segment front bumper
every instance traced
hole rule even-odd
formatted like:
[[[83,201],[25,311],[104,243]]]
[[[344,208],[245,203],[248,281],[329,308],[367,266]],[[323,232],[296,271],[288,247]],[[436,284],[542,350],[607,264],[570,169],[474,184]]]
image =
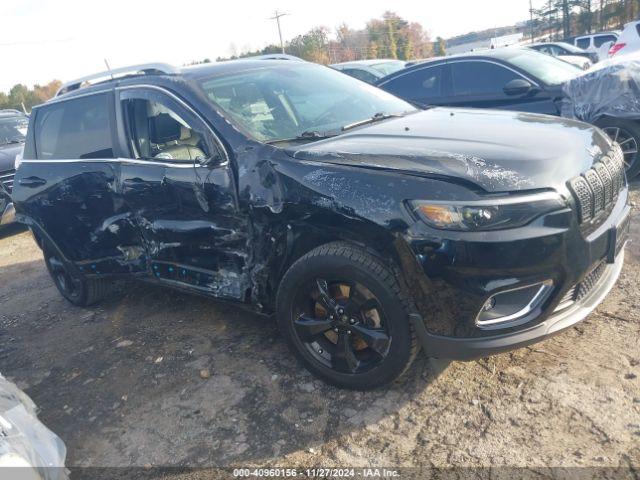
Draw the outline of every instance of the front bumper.
[[[526,346],[535,343],[558,333],[574,325],[582,320],[600,304],[615,284],[620,274],[624,261],[624,250],[622,250],[613,264],[607,265],[606,270],[597,284],[586,297],[565,310],[551,316],[541,323],[535,325],[530,328],[507,334],[476,338],[457,338],[435,335],[428,332],[422,319],[419,315],[412,315],[411,320],[426,353],[431,357],[458,360],[470,360]]]

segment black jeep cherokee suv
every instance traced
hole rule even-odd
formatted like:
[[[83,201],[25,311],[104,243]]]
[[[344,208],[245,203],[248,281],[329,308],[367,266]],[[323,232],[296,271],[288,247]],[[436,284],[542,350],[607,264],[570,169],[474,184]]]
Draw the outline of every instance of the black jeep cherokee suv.
[[[98,78],[85,78],[65,86],[57,97],[32,111],[23,161],[17,172],[14,199],[19,220],[29,225],[43,250],[46,264],[61,294],[74,304],[88,305],[101,298],[112,278],[133,276],[243,304],[266,314],[275,313],[285,338],[308,370],[338,386],[365,389],[388,383],[405,371],[421,346],[430,356],[465,360],[530,344],[575,324],[593,310],[613,286],[622,267],[628,224],[627,189],[620,149],[598,129],[579,122],[533,114],[441,108],[419,111],[392,95],[330,69],[308,63],[246,60],[178,70],[158,64],[109,72],[115,78],[85,86]]]

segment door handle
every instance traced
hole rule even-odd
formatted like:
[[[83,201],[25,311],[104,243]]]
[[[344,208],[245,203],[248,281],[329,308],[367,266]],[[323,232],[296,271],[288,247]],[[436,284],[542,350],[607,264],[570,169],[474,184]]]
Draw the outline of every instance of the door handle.
[[[27,177],[19,179],[19,184],[22,186],[28,187],[32,188],[44,185],[47,183],[46,180],[39,177],[31,176],[32,177]]]
[[[126,184],[134,185],[138,184],[143,183],[143,181],[142,179],[138,177],[134,177],[134,178],[125,179],[124,182]]]

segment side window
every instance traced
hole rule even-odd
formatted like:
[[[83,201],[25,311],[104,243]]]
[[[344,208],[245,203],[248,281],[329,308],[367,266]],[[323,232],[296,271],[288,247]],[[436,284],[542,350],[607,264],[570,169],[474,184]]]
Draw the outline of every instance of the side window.
[[[374,75],[364,70],[358,69],[344,69],[343,72],[353,77],[371,84],[376,83],[377,79]]]
[[[552,45],[550,46],[549,47],[549,53],[554,56],[564,55],[563,54],[563,50],[557,46],[553,45]]]
[[[600,47],[604,44],[608,42],[614,42],[614,44],[617,40],[617,37],[613,35],[600,35],[602,36],[598,36],[594,37],[594,44],[596,48]]]
[[[97,94],[60,102],[39,108],[36,115],[35,128],[35,142],[37,159],[95,159],[114,158],[110,117],[109,113],[111,94]]]
[[[440,97],[443,93],[443,79],[446,65],[438,65],[436,66],[424,68],[407,73],[392,80],[383,86],[384,89],[401,97],[413,100],[431,99]]]
[[[586,37],[584,38],[580,38],[576,40],[576,46],[583,49],[588,49],[590,45],[590,37]]]
[[[196,116],[173,100],[157,92],[136,91],[132,92],[125,91],[121,96],[122,108],[131,149],[136,158],[151,160],[183,162],[189,162],[205,160],[218,155],[216,149],[212,147],[213,143],[210,138],[210,133],[205,125]]]
[[[486,62],[474,61],[469,61],[465,62],[456,62],[451,64],[451,68],[453,95],[459,96],[478,95],[504,95],[503,88],[509,81],[516,79],[522,78],[520,75],[502,66]]]

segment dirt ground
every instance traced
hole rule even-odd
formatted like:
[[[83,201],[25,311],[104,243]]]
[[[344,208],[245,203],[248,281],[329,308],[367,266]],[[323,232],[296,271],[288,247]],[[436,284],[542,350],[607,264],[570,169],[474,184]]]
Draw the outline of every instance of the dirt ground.
[[[403,382],[386,390],[365,393],[341,391],[317,381],[292,358],[272,321],[225,304],[135,282],[92,309],[73,308],[59,295],[48,276],[40,252],[27,232],[5,232],[0,240],[0,372],[23,387],[41,409],[40,419],[66,442],[69,467],[167,465],[200,467],[239,466],[435,467],[460,466],[547,468],[583,466],[627,468],[628,478],[640,478],[640,288],[640,182],[633,185],[632,243],[628,244],[626,264],[620,280],[605,302],[580,325],[535,346],[469,363],[420,359]],[[201,378],[200,370],[209,369],[210,378]]]

